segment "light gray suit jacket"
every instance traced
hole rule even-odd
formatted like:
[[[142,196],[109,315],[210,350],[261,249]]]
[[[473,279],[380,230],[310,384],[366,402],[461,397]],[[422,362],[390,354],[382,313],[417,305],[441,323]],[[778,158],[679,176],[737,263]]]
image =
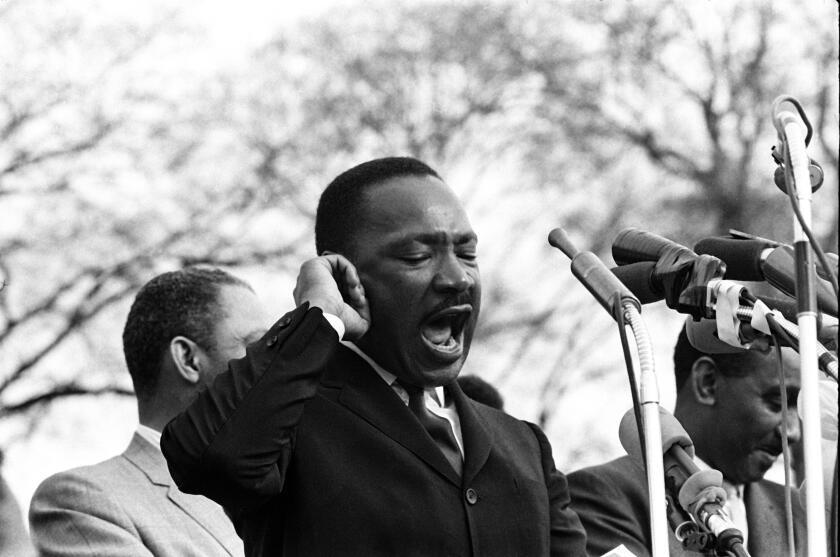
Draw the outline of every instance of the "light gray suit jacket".
[[[98,464],[62,472],[47,479],[40,485],[32,499],[29,515],[31,535],[40,555],[47,556],[142,556],[173,557],[198,556],[241,557],[244,553],[242,543],[221,507],[206,498],[182,493],[172,481],[163,456],[159,450],[136,433],[124,453]]]

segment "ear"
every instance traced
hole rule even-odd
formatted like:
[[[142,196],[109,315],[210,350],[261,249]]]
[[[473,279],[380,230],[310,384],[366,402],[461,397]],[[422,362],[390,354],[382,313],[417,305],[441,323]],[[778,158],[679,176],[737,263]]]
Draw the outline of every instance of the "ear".
[[[703,405],[710,406],[714,406],[717,398],[718,369],[714,361],[709,356],[704,356],[696,360],[692,366],[690,379],[692,392],[695,401]]]
[[[199,349],[198,345],[189,338],[182,336],[175,336],[170,342],[170,354],[177,370],[181,377],[190,383],[195,384],[199,382],[201,374],[201,369]]]

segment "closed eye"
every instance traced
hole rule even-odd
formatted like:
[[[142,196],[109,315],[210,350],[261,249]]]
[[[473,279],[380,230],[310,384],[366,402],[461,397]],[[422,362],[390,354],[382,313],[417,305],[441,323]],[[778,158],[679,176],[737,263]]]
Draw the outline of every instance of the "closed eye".
[[[419,263],[424,261],[430,258],[430,255],[425,253],[420,253],[416,254],[412,254],[402,255],[397,258],[408,263]]]

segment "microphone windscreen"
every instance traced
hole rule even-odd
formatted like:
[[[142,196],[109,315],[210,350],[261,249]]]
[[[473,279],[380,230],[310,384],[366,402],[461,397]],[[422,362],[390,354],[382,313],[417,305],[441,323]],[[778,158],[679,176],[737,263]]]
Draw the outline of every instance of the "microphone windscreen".
[[[693,443],[685,430],[676,418],[669,412],[660,406],[659,410],[662,445],[663,453],[667,453],[672,446],[679,445],[693,458],[694,454]],[[640,465],[644,462],[634,412],[632,408],[622,417],[619,427],[619,438],[622,446],[628,454]]]
[[[771,252],[762,264],[762,269],[767,282],[790,297],[796,297],[796,256],[793,248],[786,246],[781,246]],[[816,276],[814,283],[819,311],[825,312],[836,317],[838,313],[838,301],[829,282]]]
[[[707,502],[711,500],[715,500],[721,504],[725,501],[727,496],[725,490],[722,489],[723,478],[721,472],[715,469],[707,469],[696,472],[685,481],[679,492],[678,497],[681,507],[691,514],[695,513],[695,506],[700,502]]]
[[[612,253],[614,261],[619,265],[624,265],[641,261],[650,261],[657,262],[664,250],[670,247],[676,247],[691,251],[685,247],[659,235],[633,228],[627,228],[618,233],[612,245]]]
[[[661,287],[657,287],[653,282],[653,271],[656,263],[651,261],[642,261],[612,268],[611,271],[639,300],[643,304],[653,303],[658,301],[664,299],[664,293]]]
[[[694,251],[698,254],[706,254],[714,256],[722,260],[726,265],[725,278],[732,280],[761,281],[765,279],[761,264],[761,254],[766,249],[775,247],[771,244],[760,240],[721,238],[706,238],[698,242],[694,247]]]

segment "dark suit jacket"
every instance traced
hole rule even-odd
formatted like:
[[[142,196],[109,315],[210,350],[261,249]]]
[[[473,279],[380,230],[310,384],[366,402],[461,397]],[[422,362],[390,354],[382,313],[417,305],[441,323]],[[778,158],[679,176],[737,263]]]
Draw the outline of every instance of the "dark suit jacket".
[[[39,486],[32,499],[29,515],[31,535],[41,557],[79,556],[238,557],[244,555],[243,545],[221,507],[205,498],[183,493],[174,485],[160,451],[136,433],[124,453],[98,464],[62,472],[47,479]]]
[[[318,309],[302,306],[279,321],[261,340],[249,347],[246,358],[235,361],[197,401],[165,428],[162,444],[173,476],[184,491],[206,495],[222,504],[232,515],[249,555],[500,556],[585,555],[583,530],[575,514],[568,509],[569,497],[565,477],[555,469],[549,444],[540,429],[466,398],[454,382],[448,388],[459,412],[466,456],[463,477],[459,478],[413,414],[386,383],[357,355],[339,344],[337,336]]]
[[[650,556],[650,522],[646,479],[642,468],[627,455],[607,463],[575,471],[568,476],[573,508],[577,511],[587,533],[587,549],[590,555],[601,555],[620,544],[639,556]],[[765,480],[745,485],[744,501],[747,513],[748,533],[748,550],[754,557],[783,557],[787,555],[787,541],[784,514],[784,490],[782,486]],[[794,493],[793,502],[796,550],[797,555],[805,555],[806,530],[804,509],[800,506],[799,499]],[[685,551],[671,532],[669,538],[670,556],[699,556],[701,553]]]

